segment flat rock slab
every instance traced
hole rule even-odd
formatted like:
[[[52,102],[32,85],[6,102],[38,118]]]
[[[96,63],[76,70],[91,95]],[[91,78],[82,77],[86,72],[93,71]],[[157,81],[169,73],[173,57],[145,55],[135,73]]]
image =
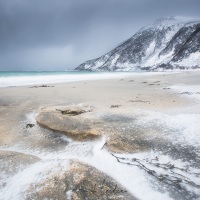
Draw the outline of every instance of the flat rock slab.
[[[36,118],[37,123],[42,126],[52,130],[62,132],[73,139],[80,141],[89,140],[97,138],[101,135],[105,137],[106,141],[104,147],[111,151],[116,153],[139,152],[153,149],[152,148],[152,142],[156,141],[158,145],[159,134],[154,131],[154,133],[150,132],[149,129],[145,129],[142,127],[137,127],[136,122],[137,120],[132,116],[114,113],[111,112],[107,113],[99,113],[91,110],[90,107],[78,106],[60,106],[58,107],[51,107],[42,109]]]
[[[150,126],[145,127],[138,121],[142,119],[139,114],[131,115],[118,113],[115,111],[110,111],[106,113],[100,113],[93,111],[93,113],[89,107],[79,106],[66,106],[64,107],[53,107],[42,109],[36,118],[36,121],[41,125],[52,130],[62,132],[73,139],[81,141],[94,139],[101,135],[105,137],[106,141],[104,147],[113,152],[118,153],[134,153],[148,151],[156,149],[162,149],[162,146],[167,144],[169,145],[164,134],[160,134],[161,130],[159,128]]]
[[[77,106],[63,106],[61,107],[53,107],[42,109],[40,113],[36,116],[36,120],[38,124],[42,126],[50,129],[56,131],[62,132],[66,134],[68,136],[76,140],[81,141],[93,139],[97,138],[100,134],[95,125],[97,123],[98,123],[93,116],[89,114],[91,111],[91,109],[87,107]]]
[[[86,200],[84,199],[93,200],[105,200],[109,199],[118,200],[137,200],[133,196],[126,191],[123,187],[110,177],[102,172],[93,167],[76,160],[70,160],[69,166],[67,171],[63,174],[55,174],[50,177],[43,182],[39,184],[33,186],[29,189],[31,191],[26,199],[31,199],[34,197],[35,200],[40,199],[55,199],[64,200],[68,199],[75,200]]]

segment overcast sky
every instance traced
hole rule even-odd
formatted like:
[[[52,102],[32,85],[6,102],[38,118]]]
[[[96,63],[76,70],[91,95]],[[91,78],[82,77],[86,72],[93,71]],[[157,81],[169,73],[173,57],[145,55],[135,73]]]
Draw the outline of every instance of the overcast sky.
[[[182,16],[200,18],[200,0],[0,0],[0,70],[58,70],[73,69],[86,60],[95,58],[111,50],[123,41],[130,37],[143,26],[152,22],[157,18],[169,16]]]

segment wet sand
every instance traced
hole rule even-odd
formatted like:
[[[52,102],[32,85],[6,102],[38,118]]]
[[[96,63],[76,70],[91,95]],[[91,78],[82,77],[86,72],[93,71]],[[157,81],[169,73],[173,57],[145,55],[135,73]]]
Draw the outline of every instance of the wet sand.
[[[198,199],[200,195],[199,191],[200,179],[200,165],[199,156],[200,148],[197,135],[199,129],[192,126],[200,122],[200,102],[198,98],[198,90],[192,93],[188,91],[181,92],[174,90],[173,86],[180,85],[195,86],[200,87],[200,72],[190,72],[162,73],[133,75],[107,80],[85,81],[57,84],[48,84],[49,87],[28,86],[0,88],[0,148],[1,168],[0,177],[2,181],[0,188],[0,199],[31,199],[37,189],[37,199],[46,198],[50,200],[50,196],[40,196],[40,188],[45,187],[49,190],[49,183],[52,183],[52,177],[56,176],[57,183],[53,183],[55,189],[53,198],[66,199],[94,199],[95,195],[100,199],[102,190],[95,190],[93,195],[90,191],[84,191],[84,187],[91,187],[92,178],[104,177],[110,181],[108,189],[108,196],[105,189],[102,199],[110,198],[117,199],[162,199]],[[63,133],[40,126],[34,119],[42,110],[58,106],[78,106],[83,108],[87,106],[91,108],[91,112],[82,115],[81,121],[86,116],[91,129],[95,129],[101,137],[94,140],[79,141]],[[65,173],[71,170],[76,174],[73,169],[66,167],[71,158],[91,166],[100,171],[90,179],[90,183],[80,182],[83,192],[71,188],[70,183],[64,184],[63,179]],[[115,194],[115,187],[116,182],[123,192]],[[34,175],[30,181],[25,180],[30,172]],[[15,186],[16,176],[20,177],[21,183]],[[103,179],[99,179],[95,184],[104,184]],[[67,188],[56,187],[62,182]],[[58,168],[46,170],[45,166],[52,167]],[[187,133],[195,136],[187,138]],[[36,182],[34,177],[38,177],[40,173],[40,177]],[[80,175],[81,168],[76,171]],[[16,158],[10,160],[10,155]],[[168,162],[175,167],[169,167]],[[84,175],[86,181],[88,175]],[[160,174],[164,174],[162,179]],[[13,194],[9,194],[14,189]]]

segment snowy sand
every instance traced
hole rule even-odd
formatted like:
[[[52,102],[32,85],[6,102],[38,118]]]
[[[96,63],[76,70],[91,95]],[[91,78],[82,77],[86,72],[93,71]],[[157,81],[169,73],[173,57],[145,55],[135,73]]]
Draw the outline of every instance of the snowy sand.
[[[39,161],[29,165],[19,165],[15,173],[9,173],[5,170],[0,172],[1,183],[0,188],[0,199],[26,199],[28,190],[31,185],[40,183],[55,174],[62,174],[68,170],[68,163],[70,159],[77,159],[94,167],[109,175],[123,186],[135,197],[142,200],[150,200],[161,199],[165,200],[176,199],[200,199],[199,187],[200,183],[200,162],[199,158],[200,152],[200,130],[199,126],[200,120],[200,111],[199,86],[196,81],[192,81],[197,74],[178,73],[166,74],[161,74],[145,76],[132,75],[127,77],[123,77],[123,80],[118,76],[111,80],[83,82],[70,83],[58,85],[52,88],[31,88],[27,87],[5,88],[1,88],[2,98],[1,97],[0,115],[2,116],[0,129],[1,133],[0,151],[11,151],[39,157]],[[77,142],[61,134],[55,133],[49,130],[41,128],[35,123],[35,117],[40,107],[55,105],[72,105],[77,103],[91,105],[96,112],[101,113],[122,114],[134,120],[129,122],[128,126],[135,126],[158,132],[166,145],[170,145],[167,153],[162,147],[136,153],[128,152],[122,154],[112,153],[107,148],[102,148],[106,141],[106,137],[102,136],[98,141]],[[171,179],[184,179],[181,185],[182,189],[178,189],[170,182],[160,180],[155,177],[164,174]],[[1,163],[0,167],[4,169],[9,168],[10,162],[8,158],[8,162]],[[122,105],[114,110],[109,107],[113,104],[119,104]],[[24,128],[29,123],[36,125],[31,129]],[[147,173],[143,165],[150,170],[155,171],[155,174]],[[177,153],[173,153],[175,146],[181,151]],[[191,150],[198,156],[190,157]],[[120,162],[115,158],[118,157]],[[159,167],[155,165],[159,163]]]

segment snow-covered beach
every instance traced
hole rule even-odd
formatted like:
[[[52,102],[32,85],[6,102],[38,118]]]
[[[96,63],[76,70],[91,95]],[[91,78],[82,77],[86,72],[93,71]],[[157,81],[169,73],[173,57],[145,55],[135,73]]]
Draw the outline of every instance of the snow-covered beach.
[[[199,134],[200,112],[200,90],[199,71],[193,72],[186,71],[173,73],[164,72],[158,73],[112,73],[105,75],[88,76],[77,81],[68,81],[64,83],[55,82],[51,79],[47,82],[29,82],[32,84],[11,84],[0,88],[1,92],[0,105],[0,133],[0,153],[2,160],[0,164],[0,199],[46,199],[50,194],[53,199],[76,199],[76,193],[85,194],[84,198],[92,198],[93,193],[85,189],[90,183],[98,197],[105,188],[114,199],[132,199],[149,200],[162,199],[166,200],[173,199],[180,199],[187,200],[200,198],[199,188],[200,184],[200,138]],[[76,106],[84,110],[86,107],[90,107],[90,111],[77,116],[76,120],[88,120],[90,129],[97,131],[101,136],[94,140],[79,141],[70,136],[70,133],[65,134],[55,131],[52,119],[52,127],[45,128],[37,123],[36,119],[37,115],[45,116],[45,108],[50,114],[52,108],[59,108],[63,106],[71,107]],[[47,119],[44,123],[49,126]],[[91,172],[88,175],[87,169]],[[41,84],[46,84],[43,88]],[[79,180],[78,184],[75,180]]]

